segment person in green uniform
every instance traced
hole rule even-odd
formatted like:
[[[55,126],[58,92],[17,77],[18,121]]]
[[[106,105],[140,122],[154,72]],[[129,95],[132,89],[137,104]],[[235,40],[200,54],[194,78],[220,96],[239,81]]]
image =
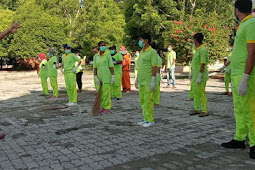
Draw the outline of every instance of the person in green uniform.
[[[202,33],[197,33],[196,35],[195,33],[193,40],[195,44],[196,48],[196,50],[193,56],[192,61],[192,85],[194,89],[194,111],[190,112],[190,115],[194,115],[199,114],[199,117],[203,117],[208,116],[207,99],[205,90],[206,86],[206,83],[209,78],[207,64],[208,66],[209,60],[208,54],[207,50],[203,44],[203,41],[204,37]],[[202,111],[200,114],[200,107],[202,104]]]
[[[11,24],[11,25],[8,29],[3,32],[0,33],[0,40],[1,40],[7,36],[8,35],[12,33],[16,33],[21,26],[20,23],[15,23]],[[2,139],[7,135],[5,133],[1,133],[0,135],[0,139]]]
[[[135,56],[135,81],[136,81],[138,73],[138,62],[137,64],[139,56],[139,51],[136,51]]]
[[[157,49],[158,55],[157,69],[156,78],[156,87],[154,93],[154,107],[157,108],[160,106],[160,85],[161,79],[160,70],[162,67],[162,58],[160,57],[160,53]]]
[[[112,84],[112,97],[116,98],[117,100],[121,100],[120,99],[122,96],[121,86],[122,82],[122,70],[123,56],[119,53],[117,53],[116,46],[115,47],[114,45],[109,48],[111,56],[112,56],[114,66],[115,82],[116,83]]]
[[[192,57],[191,57],[190,61],[191,61],[189,72],[190,87],[189,98],[192,100],[194,100],[194,89],[192,81]],[[195,45],[193,45],[192,49],[192,53],[190,53],[188,54],[192,54],[192,56],[194,55],[195,51]]]
[[[73,106],[77,105],[77,98],[76,81],[76,72],[78,68],[78,66],[75,66],[75,62],[80,62],[78,63],[79,65],[81,64],[81,60],[73,53],[71,53],[71,46],[67,44],[64,44],[64,48],[65,54],[62,55],[62,64],[61,71],[64,75],[65,82],[66,86],[67,94],[68,94],[69,102],[65,105],[69,106]]]
[[[52,87],[53,91],[53,98],[52,96],[51,100],[57,100],[59,94],[58,87],[58,80],[57,82],[58,72],[57,68],[58,64],[57,65],[58,61],[56,55],[55,57],[56,50],[52,48],[50,48],[47,53],[47,57],[49,58],[48,64],[49,62],[49,73],[50,83]]]
[[[229,148],[245,148],[245,142],[247,138],[247,134],[249,136],[250,154],[250,158],[255,159],[255,66],[254,68],[255,60],[255,18],[251,15],[252,3],[250,0],[237,0],[235,3],[235,18],[240,21],[240,25],[236,35],[232,54],[231,63],[231,76],[233,92],[234,113],[236,122],[236,129],[234,139],[229,142],[220,144],[222,147]]]
[[[173,89],[174,88],[176,88],[176,83],[175,70],[176,56],[176,52],[172,49],[174,48],[173,45],[170,44],[168,47],[168,51],[166,55],[167,65],[167,84],[166,88],[169,88],[171,83],[171,78],[172,80]]]
[[[114,66],[113,62],[112,57],[108,51],[107,52],[107,47],[105,42],[104,41],[100,41],[98,44],[98,46],[100,50],[97,54],[95,54],[93,63],[94,65],[94,74],[95,80],[98,86],[102,85],[101,98],[101,105],[102,111],[101,109],[101,114],[106,114],[110,113],[111,107],[111,85],[115,83]]]
[[[79,62],[76,62],[75,65],[76,66],[78,67],[76,71],[76,77],[78,88],[78,93],[81,93],[82,91],[82,82],[83,68],[83,64],[82,64],[84,60],[82,59],[81,59],[79,51],[78,53],[77,51],[76,56],[81,60],[81,64],[79,65],[78,66]]]
[[[226,63],[225,64],[225,75],[224,79],[226,92],[222,93],[222,95],[231,95],[231,93],[229,91],[229,85],[231,82],[231,65],[230,67],[231,62],[231,58],[233,47],[234,41],[232,41],[231,43],[230,41],[229,48],[229,52]]]
[[[97,93],[99,89],[99,87],[96,82],[95,80],[94,73],[94,63],[93,65],[93,73],[94,85]],[[98,47],[93,47],[92,50],[93,56],[96,56],[94,55],[98,53]],[[94,57],[93,60],[94,62]]]
[[[39,67],[40,71],[39,69],[39,73],[38,77],[39,76],[41,80],[41,84],[43,91],[41,95],[39,96],[49,96],[48,84],[47,80],[49,76],[49,64],[47,60],[46,54],[42,53],[39,53],[38,56],[38,60],[40,63]]]
[[[151,42],[151,37],[149,34],[145,33],[146,34],[142,35],[139,41],[139,45],[142,50],[139,57],[138,62],[138,77],[135,83],[135,87],[140,89],[139,90],[139,94],[140,102],[143,112],[143,120],[140,122],[138,122],[138,125],[145,127],[149,127],[154,125],[154,109],[153,92],[155,91],[156,83],[156,78],[158,59],[158,55],[156,51],[152,48],[150,44]]]

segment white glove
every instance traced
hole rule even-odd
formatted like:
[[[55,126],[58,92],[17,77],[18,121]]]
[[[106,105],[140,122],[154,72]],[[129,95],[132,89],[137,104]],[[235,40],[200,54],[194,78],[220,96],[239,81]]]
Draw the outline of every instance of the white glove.
[[[112,75],[112,84],[116,83],[115,82],[115,75]]]
[[[201,84],[202,78],[203,73],[200,72],[197,79],[197,84]]]
[[[158,73],[156,73],[156,84],[158,84],[160,78],[160,74]]]
[[[240,84],[239,87],[239,94],[240,96],[244,96],[247,92],[248,87],[248,83],[249,75],[244,73]]]
[[[227,75],[228,74],[231,72],[231,68],[228,68],[226,71]]]
[[[155,87],[156,83],[155,84],[156,78],[155,76],[152,76],[151,85],[150,87],[151,91],[155,91]]]
[[[77,73],[76,72],[79,66],[78,64],[73,70],[73,73]]]
[[[139,89],[138,77],[137,75],[135,82],[135,88],[138,89]]]
[[[95,80],[98,86],[100,86],[101,83],[100,82],[97,76],[95,76]]]
[[[54,64],[52,68],[52,69],[56,69],[56,64]]]
[[[192,80],[193,72],[192,74],[192,70],[191,73],[189,75],[189,80]]]
[[[113,61],[113,64],[116,65],[117,63],[117,61]]]
[[[60,70],[63,75],[64,73],[64,71],[62,67],[61,68]]]

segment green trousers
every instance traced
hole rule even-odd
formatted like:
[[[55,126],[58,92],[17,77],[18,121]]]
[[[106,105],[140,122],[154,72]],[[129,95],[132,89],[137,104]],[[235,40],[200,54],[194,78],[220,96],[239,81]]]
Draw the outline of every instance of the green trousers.
[[[49,78],[41,78],[41,84],[43,91],[44,96],[45,95],[49,95],[48,86],[47,79]]]
[[[54,76],[50,77],[50,81],[53,91],[53,95],[54,97],[58,97],[59,95],[58,86],[57,77],[52,77]]]
[[[194,92],[193,81],[191,81],[190,90],[189,97],[190,99],[194,99]]]
[[[122,84],[122,75],[120,74],[116,74],[115,77],[115,82],[116,83],[112,84],[112,90],[111,88],[112,92],[112,97],[121,98],[122,96],[121,86]]]
[[[64,75],[66,87],[67,92],[69,100],[69,102],[73,103],[77,103],[77,96],[76,81],[76,74],[74,73],[65,73]]]
[[[206,82],[201,82],[201,84],[197,84],[196,80],[193,80],[193,84],[194,92],[194,110],[199,111],[200,111],[200,107],[202,104],[202,112],[208,113],[207,98],[205,90],[206,84]]]
[[[140,103],[143,111],[143,115],[144,121],[149,122],[154,122],[154,106],[153,97],[153,93],[150,88],[150,86],[146,86],[140,85],[139,88],[139,93]]]
[[[231,81],[231,74],[227,73],[225,73],[225,78],[224,79],[226,92],[229,92],[229,85]]]
[[[232,82],[233,92],[234,112],[236,123],[236,132],[234,136],[234,139],[238,141],[245,141],[248,134],[250,142],[249,143],[251,147],[255,145],[255,75],[251,75],[249,78],[248,85],[248,93],[244,96],[239,96],[239,92],[238,91],[239,87],[242,77],[242,75],[239,75],[235,76],[231,76]]]
[[[102,87],[101,96],[101,108],[104,109],[111,110],[111,84],[107,84],[103,83]]]
[[[153,101],[154,99],[154,104],[159,105],[160,103],[160,85],[161,84],[157,85],[154,92],[153,93],[153,99],[154,97]]]

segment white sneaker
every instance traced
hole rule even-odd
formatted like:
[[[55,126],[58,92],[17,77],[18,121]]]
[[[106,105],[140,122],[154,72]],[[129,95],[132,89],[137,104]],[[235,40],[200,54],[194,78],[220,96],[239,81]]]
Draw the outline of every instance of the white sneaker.
[[[71,102],[70,102],[66,104],[66,106],[70,106]]]
[[[147,122],[143,120],[139,122],[138,121],[137,125],[142,126]]]
[[[147,122],[141,126],[145,127],[149,127],[155,125],[155,123],[154,122],[150,123],[151,122]]]
[[[76,106],[78,104],[76,103],[70,103],[69,106],[71,107],[72,106]]]

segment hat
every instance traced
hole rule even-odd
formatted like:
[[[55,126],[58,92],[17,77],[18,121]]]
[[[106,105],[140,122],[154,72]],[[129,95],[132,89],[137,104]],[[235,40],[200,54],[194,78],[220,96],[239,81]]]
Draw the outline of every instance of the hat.
[[[64,48],[70,48],[72,47],[68,44],[64,44],[63,47]]]
[[[113,45],[108,48],[111,50],[116,50],[116,46]]]

